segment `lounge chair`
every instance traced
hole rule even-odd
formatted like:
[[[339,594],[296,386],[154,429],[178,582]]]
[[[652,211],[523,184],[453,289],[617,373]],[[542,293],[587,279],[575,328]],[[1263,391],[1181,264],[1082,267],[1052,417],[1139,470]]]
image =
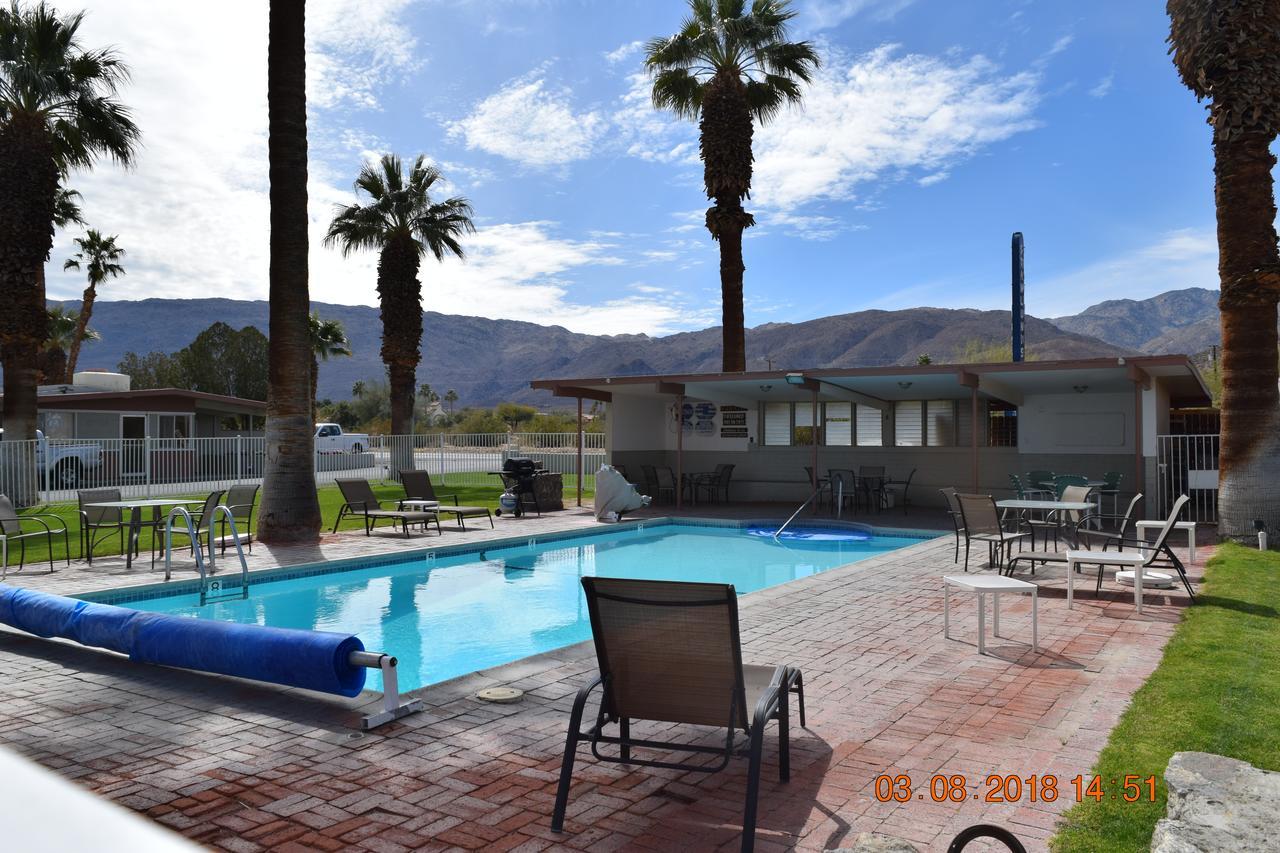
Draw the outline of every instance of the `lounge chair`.
[[[1001,568],[1012,554],[1012,545],[1020,543],[1030,534],[1020,528],[1011,532],[1004,528],[994,498],[989,495],[957,494],[965,540],[965,556],[964,569],[967,573],[971,544],[975,541],[987,543],[989,552],[989,565],[993,568]]]
[[[1100,592],[1105,567],[1134,570],[1139,565],[1143,570],[1163,568],[1175,570],[1192,600],[1195,595],[1184,566],[1168,545],[1169,537],[1185,504],[1189,501],[1189,496],[1183,494],[1177,500],[1153,544],[1136,539],[1121,539],[1120,544],[1130,545],[1134,550],[1130,552],[1114,551],[1071,550],[1066,553],[1066,559],[1077,565],[1098,565],[1098,575],[1096,592]]]
[[[804,725],[803,681],[799,670],[788,666],[755,666],[742,664],[736,592],[732,585],[592,577],[582,578],[599,666],[599,675],[580,690],[573,704],[551,825],[553,832],[562,832],[578,743],[589,740],[593,756],[602,761],[693,772],[716,772],[726,767],[735,754],[735,735],[739,729],[747,734],[749,762],[741,850],[753,850],[764,730],[772,719],[779,723],[779,769],[781,781],[789,781],[789,694],[799,695],[800,725]],[[632,738],[632,720],[714,727],[725,731],[723,746]],[[634,748],[717,756],[716,763],[635,758],[631,753]],[[598,686],[603,691],[594,727],[580,730],[588,698]],[[617,745],[618,756],[602,754],[602,745]],[[604,735],[605,727],[617,723],[618,735]]]
[[[233,486],[227,491],[225,504],[235,522],[236,532],[241,542],[248,545],[248,551],[252,554],[252,525],[256,499],[260,486],[251,484]],[[227,521],[225,516],[219,516],[219,539],[221,552],[225,553],[228,544],[234,544],[234,540],[227,535]]]
[[[466,530],[464,519],[468,517],[486,517],[489,521],[492,529],[494,525],[490,509],[486,507],[460,505],[456,494],[436,495],[428,471],[418,470],[403,470],[399,472],[406,495],[401,504],[405,501],[435,501],[435,512],[454,516],[462,530]],[[452,498],[453,505],[446,503],[443,499]]]
[[[1136,509],[1143,497],[1143,493],[1137,493],[1131,500],[1126,511],[1123,515],[1094,513],[1086,516],[1078,527],[1077,538],[1086,543],[1101,541],[1104,552],[1112,544],[1116,545],[1119,550],[1123,550],[1126,539],[1126,534]],[[1115,526],[1114,530],[1094,529],[1084,526],[1084,522],[1091,522],[1095,520],[1112,522]]]
[[[50,573],[54,573],[53,538],[55,534],[61,533],[64,540],[64,550],[69,567],[69,532],[64,521],[58,515],[35,513],[19,515],[10,499],[5,494],[0,494],[0,534],[4,535],[8,549],[12,551],[13,543],[19,543],[19,563],[18,570],[21,571],[25,564],[25,548],[27,539],[45,538],[49,559]],[[39,525],[39,529],[29,529],[24,532],[22,528],[23,523]],[[7,574],[7,558],[0,568],[0,576]]]
[[[394,527],[397,523],[403,526],[405,537],[409,538],[409,524],[421,524],[426,528],[433,520],[436,524],[438,534],[441,533],[438,513],[434,511],[414,511],[386,510],[381,508],[382,502],[377,498],[367,480],[361,479],[336,479],[344,501],[334,525],[333,532],[337,532],[339,524],[346,515],[363,517],[366,535],[370,535],[378,520],[391,519]]]
[[[92,565],[95,547],[100,542],[109,540],[113,536],[120,536],[120,554],[124,553],[127,527],[122,509],[117,507],[97,507],[90,504],[105,502],[117,502],[121,500],[121,490],[116,487],[77,491],[78,511],[80,519],[79,535],[82,555]],[[97,538],[100,532],[104,534],[101,539]]]

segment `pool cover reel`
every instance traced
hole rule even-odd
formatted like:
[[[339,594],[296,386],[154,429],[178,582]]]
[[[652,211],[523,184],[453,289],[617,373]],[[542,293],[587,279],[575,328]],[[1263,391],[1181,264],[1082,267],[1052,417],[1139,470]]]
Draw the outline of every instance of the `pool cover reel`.
[[[364,687],[366,670],[349,662],[350,652],[364,650],[362,642],[354,635],[261,626],[143,612],[114,606],[87,602],[0,584],[0,622],[41,637],[58,637],[128,655],[134,661],[209,672],[351,697],[358,695]]]

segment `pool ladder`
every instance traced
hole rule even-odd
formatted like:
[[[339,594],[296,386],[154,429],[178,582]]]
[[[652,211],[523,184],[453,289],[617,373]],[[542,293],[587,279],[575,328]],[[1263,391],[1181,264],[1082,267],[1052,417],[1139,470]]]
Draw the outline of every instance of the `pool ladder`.
[[[800,514],[825,488],[820,484],[782,525],[778,529],[773,535],[774,542],[779,541],[779,537],[783,532]]]
[[[239,599],[247,598],[249,586],[247,562],[241,544],[234,516],[228,506],[219,504],[215,507],[208,526],[208,569],[207,574],[197,528],[189,511],[183,507],[175,507],[168,513],[165,526],[165,582],[171,579],[172,535],[175,518],[182,518],[191,541],[200,578],[200,606],[205,604],[212,598],[225,599],[223,581],[211,577],[216,571],[216,560],[212,531],[221,513],[229,527],[241,568]]]

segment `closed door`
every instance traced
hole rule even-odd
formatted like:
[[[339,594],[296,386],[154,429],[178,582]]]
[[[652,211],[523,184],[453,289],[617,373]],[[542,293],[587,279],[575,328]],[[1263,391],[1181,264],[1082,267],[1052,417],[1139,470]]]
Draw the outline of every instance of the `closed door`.
[[[142,476],[146,471],[144,440],[146,432],[146,417],[141,415],[123,415],[121,423],[122,449],[122,473],[127,476]]]

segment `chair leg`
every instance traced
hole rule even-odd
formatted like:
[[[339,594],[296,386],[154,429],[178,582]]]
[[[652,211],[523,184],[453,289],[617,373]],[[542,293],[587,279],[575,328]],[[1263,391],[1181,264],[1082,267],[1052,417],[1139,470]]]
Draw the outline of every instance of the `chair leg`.
[[[964,570],[967,574],[970,551],[970,542],[966,537],[965,545],[965,549]]]
[[[335,534],[337,533],[339,525],[345,514],[346,507],[345,505],[341,507],[335,522],[332,532]]]
[[[784,682],[781,691],[778,716],[779,732],[779,778],[781,782],[789,782],[790,778],[789,731],[790,695]]]
[[[753,724],[750,736],[748,779],[744,815],[741,847],[742,853],[752,853],[754,845],[762,756],[762,745],[764,720],[755,720]]]
[[[804,689],[802,672],[799,670],[794,670],[792,691],[798,695],[799,721],[802,728],[806,726],[805,715],[805,706]]]
[[[629,742],[630,732],[630,720],[626,717],[619,718],[620,738],[623,742],[620,745],[620,750],[621,758],[624,763],[630,761],[631,755],[631,751]]]
[[[576,749],[579,741],[581,723],[585,706],[591,687],[581,688],[576,698],[571,712],[566,742],[551,824],[552,832],[562,832],[573,768],[576,757]]]

